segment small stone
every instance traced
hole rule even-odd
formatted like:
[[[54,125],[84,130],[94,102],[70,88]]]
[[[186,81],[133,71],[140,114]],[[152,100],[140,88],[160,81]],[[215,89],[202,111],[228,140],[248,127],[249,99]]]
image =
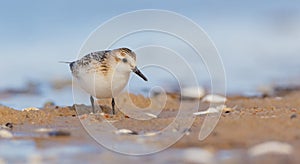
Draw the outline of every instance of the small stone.
[[[0,131],[0,138],[7,138],[8,139],[13,137],[13,134],[7,130],[3,129],[1,130]]]
[[[297,114],[292,114],[290,117],[290,119],[294,119],[297,118]]]
[[[52,131],[47,134],[50,136],[56,137],[63,136],[70,136],[71,135],[70,132],[58,130],[59,131]]]
[[[10,129],[14,128],[13,127],[13,124],[8,122],[8,123],[5,124],[6,127]]]

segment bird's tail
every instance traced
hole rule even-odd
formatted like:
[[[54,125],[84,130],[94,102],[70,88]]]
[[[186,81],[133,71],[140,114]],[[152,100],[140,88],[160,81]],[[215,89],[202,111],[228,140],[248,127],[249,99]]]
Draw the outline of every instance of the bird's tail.
[[[59,63],[69,64],[73,62],[62,61],[59,61]]]

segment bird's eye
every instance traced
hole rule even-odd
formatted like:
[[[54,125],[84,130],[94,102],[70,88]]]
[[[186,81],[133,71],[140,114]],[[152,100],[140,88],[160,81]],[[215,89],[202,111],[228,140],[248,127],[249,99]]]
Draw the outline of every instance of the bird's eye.
[[[129,61],[125,58],[124,58],[121,60],[125,63],[127,63]]]

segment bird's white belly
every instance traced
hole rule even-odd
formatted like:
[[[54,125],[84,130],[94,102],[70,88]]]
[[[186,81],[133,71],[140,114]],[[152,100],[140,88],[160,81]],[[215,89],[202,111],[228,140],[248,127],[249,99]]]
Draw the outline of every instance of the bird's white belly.
[[[111,98],[117,96],[125,87],[127,83],[129,78],[129,74],[121,74],[116,73],[114,77],[110,76],[103,76],[103,74],[93,73],[88,74],[84,73],[86,74],[82,74],[76,78],[79,84],[86,92],[99,99],[104,98]]]

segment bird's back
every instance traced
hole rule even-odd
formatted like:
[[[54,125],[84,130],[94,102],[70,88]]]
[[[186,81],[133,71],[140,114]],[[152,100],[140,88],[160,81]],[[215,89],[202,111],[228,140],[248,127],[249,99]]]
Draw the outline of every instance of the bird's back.
[[[73,75],[76,77],[78,75],[79,71],[85,69],[85,70],[91,68],[89,67],[93,67],[93,63],[99,64],[99,65],[103,64],[105,60],[107,60],[110,50],[105,50],[107,51],[99,51],[90,53],[86,55],[80,59],[70,63],[69,65]]]

